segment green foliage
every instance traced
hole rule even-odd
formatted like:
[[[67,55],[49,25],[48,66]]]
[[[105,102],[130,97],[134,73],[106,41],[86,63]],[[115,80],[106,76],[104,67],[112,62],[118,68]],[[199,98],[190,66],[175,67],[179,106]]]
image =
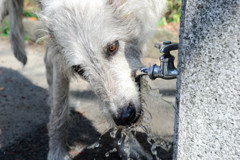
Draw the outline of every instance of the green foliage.
[[[31,11],[24,11],[24,16],[27,17],[33,17],[37,19],[38,19],[38,16],[34,13]]]
[[[170,22],[178,22],[180,21],[181,5],[181,0],[168,0],[167,2],[168,8],[168,12],[166,14],[167,20]]]
[[[38,4],[36,0],[24,0],[24,12],[23,16],[28,17],[33,17],[37,19],[38,19],[38,17],[35,13],[41,10],[40,9],[38,6]]]
[[[165,12],[165,16],[159,23],[160,27],[162,25],[165,25],[170,22],[177,23],[180,21],[181,9],[181,0],[167,0],[167,5],[168,9],[166,13]]]
[[[1,25],[0,30],[0,35],[3,37],[8,37],[9,33],[10,33],[10,29],[8,20],[5,19],[3,22],[3,25]]]
[[[3,23],[4,24],[0,26],[0,35],[3,37],[8,37],[10,33],[9,21],[6,19],[4,19]],[[24,40],[27,41],[29,40],[29,37],[26,33],[24,36]]]
[[[24,40],[27,41],[29,40],[29,37],[26,33],[24,36]]]
[[[39,11],[38,5],[36,0],[24,0],[24,7],[23,16],[28,17],[32,17],[38,19],[38,16],[34,13],[37,11]],[[8,37],[10,33],[9,21],[6,19],[4,19],[2,23],[1,25],[0,23],[0,35],[3,37]],[[26,41],[29,40],[29,39],[28,35],[24,35],[24,38]]]
[[[166,24],[168,23],[166,17],[161,18],[163,19],[158,23],[158,26],[168,25]]]

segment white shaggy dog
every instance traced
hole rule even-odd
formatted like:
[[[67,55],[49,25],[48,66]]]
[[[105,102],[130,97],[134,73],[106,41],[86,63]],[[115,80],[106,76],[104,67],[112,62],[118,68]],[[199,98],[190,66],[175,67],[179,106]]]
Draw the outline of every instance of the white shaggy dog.
[[[156,27],[165,5],[165,0],[40,0],[42,10],[40,16],[45,25],[49,35],[45,60],[47,71],[47,78],[49,85],[51,104],[51,112],[49,126],[49,147],[48,160],[66,160],[70,159],[65,145],[67,123],[69,83],[72,76],[77,77],[81,76],[89,82],[95,92],[100,98],[103,103],[103,110],[116,125],[128,126],[137,121],[141,111],[140,99],[137,85],[135,84],[134,77],[135,71],[142,66],[140,59],[141,55],[141,51],[145,41]],[[17,14],[21,13],[22,0],[0,0],[0,17],[6,12],[2,6],[7,6],[10,15],[18,24],[12,23],[11,31],[12,47],[17,58],[25,64],[26,59],[21,37],[22,23],[15,20],[20,18]]]

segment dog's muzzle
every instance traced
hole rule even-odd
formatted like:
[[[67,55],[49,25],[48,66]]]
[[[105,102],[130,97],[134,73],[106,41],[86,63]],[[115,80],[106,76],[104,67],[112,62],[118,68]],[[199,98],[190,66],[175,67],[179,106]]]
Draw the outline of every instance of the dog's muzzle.
[[[117,115],[116,114],[112,114],[113,119],[116,125],[119,126],[130,126],[136,123],[140,118],[142,114],[142,110],[136,108],[142,108],[140,107],[136,107],[131,101],[128,105],[128,106],[121,107],[121,109],[119,109]],[[141,72],[140,68],[139,70],[135,71],[133,75],[133,76],[135,79],[135,81],[139,87],[140,90],[140,83],[142,76],[146,75],[146,73]]]
[[[138,121],[139,118],[141,114],[141,111],[137,111],[135,105],[131,103],[130,103],[128,107],[125,107],[119,110],[118,111],[118,116],[113,115],[113,119],[116,125],[119,126],[130,126]]]

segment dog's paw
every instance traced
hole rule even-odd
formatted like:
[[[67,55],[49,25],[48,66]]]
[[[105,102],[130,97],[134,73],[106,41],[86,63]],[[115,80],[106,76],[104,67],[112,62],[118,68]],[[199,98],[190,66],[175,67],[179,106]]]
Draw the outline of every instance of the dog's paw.
[[[52,152],[54,151],[49,151],[47,160],[71,160],[70,156],[69,155],[66,151],[60,151]]]

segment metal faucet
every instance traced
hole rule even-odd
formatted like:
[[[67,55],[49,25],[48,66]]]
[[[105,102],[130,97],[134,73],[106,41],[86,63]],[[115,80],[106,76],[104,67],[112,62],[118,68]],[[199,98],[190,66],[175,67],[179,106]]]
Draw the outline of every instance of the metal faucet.
[[[159,58],[160,62],[160,66],[159,66],[155,64],[148,67],[141,68],[141,72],[145,73],[146,74],[153,80],[157,78],[168,79],[173,79],[177,78],[178,71],[177,70],[174,65],[174,61],[175,57],[170,54],[170,51],[179,49],[178,48],[178,43],[173,43],[170,41],[166,41],[162,43],[157,42],[154,46],[160,50],[160,53],[165,53]]]

